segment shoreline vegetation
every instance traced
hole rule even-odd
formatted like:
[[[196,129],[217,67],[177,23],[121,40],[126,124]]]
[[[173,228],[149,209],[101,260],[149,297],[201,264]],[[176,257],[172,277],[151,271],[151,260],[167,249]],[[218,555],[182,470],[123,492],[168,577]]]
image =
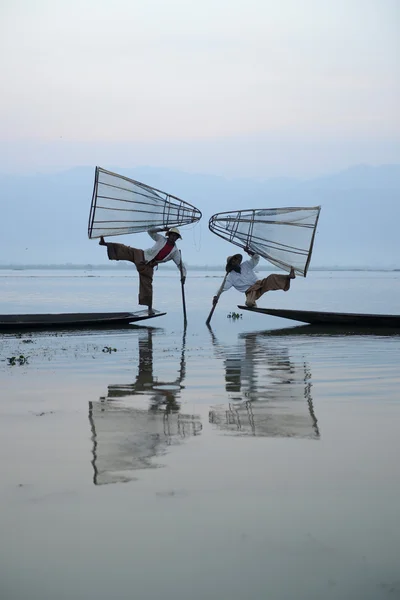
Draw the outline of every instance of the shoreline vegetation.
[[[122,271],[132,270],[132,265],[122,263],[117,265],[103,264],[68,264],[0,264],[0,270],[67,270],[90,271],[101,271],[108,270],[113,271],[117,270]],[[388,266],[353,266],[355,265],[337,266],[328,265],[326,266],[320,266],[310,267],[309,271],[375,271],[396,272],[400,272],[400,267]],[[225,269],[225,265],[187,265],[193,271],[220,271]],[[274,271],[278,268],[272,265],[262,265],[257,268],[258,271]],[[175,267],[162,265],[162,270],[174,271]]]

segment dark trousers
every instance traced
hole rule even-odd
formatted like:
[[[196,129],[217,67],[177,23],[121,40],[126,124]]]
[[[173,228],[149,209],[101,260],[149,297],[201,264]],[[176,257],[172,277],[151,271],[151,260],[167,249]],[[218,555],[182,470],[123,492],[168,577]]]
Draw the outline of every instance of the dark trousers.
[[[265,293],[269,291],[279,290],[288,291],[290,288],[290,279],[288,275],[272,274],[267,277],[261,280],[256,281],[246,292],[246,301],[253,303],[261,297]]]
[[[107,243],[107,248],[108,258],[111,260],[126,260],[134,263],[139,275],[139,290],[138,303],[152,308],[153,294],[153,277],[154,267],[145,262],[143,250],[131,247],[118,243]]]

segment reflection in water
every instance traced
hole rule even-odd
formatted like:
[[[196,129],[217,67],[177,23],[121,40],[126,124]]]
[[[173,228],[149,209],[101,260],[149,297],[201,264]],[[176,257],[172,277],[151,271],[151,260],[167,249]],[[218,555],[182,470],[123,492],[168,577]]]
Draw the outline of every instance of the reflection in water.
[[[127,385],[109,385],[107,397],[94,402],[89,402],[89,418],[92,435],[92,463],[94,472],[93,481],[96,485],[130,481],[134,479],[133,470],[159,467],[154,462],[155,457],[165,454],[169,446],[181,444],[187,437],[200,434],[202,426],[198,416],[179,413],[180,405],[178,400],[185,375],[185,332],[183,336],[182,347],[177,378],[171,382],[160,381],[153,375],[153,328],[144,328],[139,333],[139,357],[138,372],[135,382]],[[149,400],[149,410],[140,409],[119,402],[120,399],[135,396],[139,394],[146,395]]]
[[[228,349],[221,346],[209,327],[216,353],[225,363],[225,388],[231,401],[228,405],[217,405],[210,408],[209,421],[221,429],[233,434],[275,437],[291,437],[319,439],[320,434],[311,396],[311,375],[307,364],[302,361],[295,361],[290,358],[289,349],[278,340],[259,332],[241,334],[239,338],[240,342],[237,347]]]
[[[155,468],[159,465],[153,463],[155,458],[165,454],[169,446],[179,444],[192,435],[198,435],[201,431],[202,426],[199,418],[193,415],[177,414],[162,412],[151,412],[117,404],[104,400],[89,403],[89,420],[91,425],[93,448],[92,447],[93,482],[97,485],[130,481],[134,479],[132,472],[139,469]]]
[[[153,342],[154,328],[144,328],[139,332],[138,345],[139,351],[138,370],[135,382],[124,385],[118,385],[116,384],[108,386],[108,390],[107,399],[116,399],[139,394],[150,395],[150,406],[152,410],[165,409],[167,413],[179,411],[180,405],[178,401],[181,389],[184,389],[183,383],[186,373],[185,351],[186,339],[186,329],[183,334],[181,353],[177,377],[171,381],[159,381],[153,372],[154,367]]]

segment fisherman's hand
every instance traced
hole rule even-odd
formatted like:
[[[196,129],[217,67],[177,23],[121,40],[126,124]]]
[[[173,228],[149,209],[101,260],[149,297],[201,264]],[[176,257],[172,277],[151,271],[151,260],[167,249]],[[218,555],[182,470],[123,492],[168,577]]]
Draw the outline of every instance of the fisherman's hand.
[[[103,236],[100,237],[99,245],[104,246],[106,246],[107,245],[105,241]]]
[[[255,254],[256,253],[252,251],[247,247],[244,248],[244,249],[249,256],[254,256]]]
[[[184,285],[186,280],[186,276],[182,276],[181,278],[181,282],[183,286]]]
[[[218,301],[218,297],[216,296],[214,296],[212,301],[213,305],[216,305]]]

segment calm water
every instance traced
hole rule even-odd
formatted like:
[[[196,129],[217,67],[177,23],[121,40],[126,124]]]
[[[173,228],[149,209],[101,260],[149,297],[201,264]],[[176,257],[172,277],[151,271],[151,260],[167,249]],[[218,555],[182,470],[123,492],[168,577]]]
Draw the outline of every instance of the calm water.
[[[226,317],[244,298],[232,290],[223,295],[208,330],[204,323],[223,273],[190,273],[186,287],[188,326],[184,331],[179,276],[173,271],[158,272],[155,277],[155,307],[169,314],[141,325],[119,330],[25,335],[0,334],[0,446],[2,461],[0,492],[0,597],[6,600],[173,599],[368,599],[400,598],[400,436],[400,334],[311,335],[288,321],[245,312],[236,320]],[[135,272],[0,271],[0,313],[135,310],[137,290]],[[276,292],[264,296],[259,306],[400,314],[400,273],[310,273],[306,280],[297,278],[288,293]],[[27,356],[27,363],[9,366],[7,357]]]

